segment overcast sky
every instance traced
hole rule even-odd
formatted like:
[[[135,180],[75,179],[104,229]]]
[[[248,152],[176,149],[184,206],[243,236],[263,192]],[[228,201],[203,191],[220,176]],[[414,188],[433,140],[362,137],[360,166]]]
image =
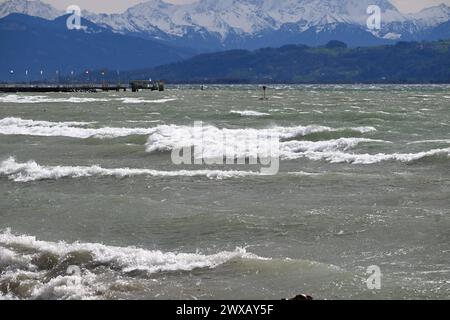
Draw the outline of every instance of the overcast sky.
[[[49,3],[60,9],[65,9],[70,5],[77,4],[84,9],[89,11],[109,13],[114,12],[123,12],[129,7],[141,2],[145,2],[145,0],[42,0]],[[416,12],[424,8],[443,3],[450,5],[450,0],[391,0],[402,12]],[[194,2],[197,0],[164,0],[173,3],[185,3]],[[0,0],[1,2],[6,0]]]

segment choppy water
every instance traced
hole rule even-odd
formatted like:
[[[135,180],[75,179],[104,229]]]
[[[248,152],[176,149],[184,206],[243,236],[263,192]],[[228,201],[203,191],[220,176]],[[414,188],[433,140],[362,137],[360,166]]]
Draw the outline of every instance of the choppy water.
[[[449,299],[450,289],[450,86],[282,86],[269,88],[269,101],[260,101],[259,88],[251,86],[213,87],[202,91],[194,87],[172,87],[165,92],[20,95],[0,94],[0,294],[1,298],[64,299],[180,298],[195,299],[226,298],[257,299],[279,299],[307,292],[318,299],[428,298]],[[239,152],[245,156],[249,146],[242,146],[244,134],[277,133],[280,137],[280,173],[274,176],[260,176],[257,166],[175,166],[169,152],[175,148],[197,144],[189,137],[195,121],[204,121],[205,154],[214,155],[220,145],[218,137],[225,128]],[[382,273],[382,290],[368,290],[366,268],[373,265],[380,266]]]

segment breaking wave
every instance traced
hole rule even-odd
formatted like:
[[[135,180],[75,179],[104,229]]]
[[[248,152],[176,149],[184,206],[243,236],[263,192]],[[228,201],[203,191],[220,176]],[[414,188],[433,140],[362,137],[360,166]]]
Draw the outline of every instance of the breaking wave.
[[[434,139],[430,140],[424,140],[409,142],[408,145],[415,144],[422,144],[435,143],[439,143],[450,144],[450,139]]]
[[[269,113],[265,113],[254,111],[249,110],[241,111],[237,111],[233,110],[229,112],[232,114],[236,114],[241,116],[258,117],[270,116],[270,114]]]
[[[349,152],[361,144],[392,144],[392,142],[374,139],[352,137],[317,141],[295,140],[297,138],[319,133],[343,130],[351,130],[355,132],[366,133],[376,129],[369,127],[335,129],[321,126],[278,127],[267,129],[220,129],[212,126],[196,127],[170,126],[159,126],[149,137],[146,146],[146,152],[167,151],[189,147],[194,147],[203,152],[194,153],[195,156],[214,159],[224,156],[228,158],[248,158],[253,157],[260,151],[267,152],[272,148],[277,148],[276,153],[283,160],[291,160],[303,158],[315,161],[327,161],[331,163],[370,164],[387,161],[413,162],[421,159],[435,156],[440,157],[448,157],[450,148],[436,149],[414,153],[397,153],[387,154],[383,153],[373,154],[361,154]],[[273,136],[280,138],[276,146],[270,144],[274,142],[266,138]]]
[[[71,103],[79,103],[100,102],[107,102],[111,100],[103,98],[82,98],[78,97],[60,98],[50,98],[46,96],[34,96],[9,95],[5,96],[0,96],[0,103],[10,103],[25,104],[48,103],[62,103],[66,102]]]
[[[279,136],[281,140],[287,140],[318,133],[349,131],[359,133],[367,133],[377,130],[372,127],[342,128],[338,129],[316,125],[289,127],[277,127],[266,129],[220,129],[213,126],[205,126],[201,127],[170,125],[163,125],[147,128],[124,128],[112,127],[90,128],[89,125],[95,124],[95,122],[61,122],[39,121],[23,119],[14,117],[0,119],[0,134],[9,135],[54,136],[68,137],[85,139],[93,137],[96,138],[114,138],[135,135],[150,135],[146,150],[150,152],[158,150],[163,151],[182,146],[194,145],[191,137],[202,135],[208,140],[213,140],[220,136],[226,134],[228,138],[235,140],[236,145],[246,136]]]
[[[342,130],[350,130],[356,132],[365,133],[377,130],[372,127],[365,127],[336,129],[317,125],[290,127],[277,127],[266,129],[222,129],[212,126],[200,126],[196,127],[186,126],[166,125],[156,127],[154,132],[150,135],[146,145],[146,152],[164,151],[168,151],[185,147],[194,147],[203,144],[205,157],[214,157],[218,156],[217,152],[222,152],[223,148],[224,140],[226,140],[226,145],[234,148],[237,156],[244,157],[255,148],[265,148],[261,144],[269,141],[266,138],[274,137],[281,141],[282,150],[284,145],[289,147],[289,141],[284,141],[317,133],[326,132],[334,132]],[[360,142],[371,140],[366,139],[358,140],[358,138],[350,138]],[[310,145],[316,142],[303,142]],[[332,141],[329,143],[336,143]]]
[[[0,103],[32,104],[43,103],[83,103],[100,102],[121,101],[126,104],[154,103],[158,104],[178,100],[175,98],[168,98],[152,100],[146,100],[142,98],[117,98],[113,99],[103,98],[72,97],[62,98],[51,98],[47,96],[12,95],[7,95],[5,96],[0,96]]]
[[[233,251],[223,251],[213,254],[166,252],[133,247],[118,247],[95,243],[74,242],[76,243],[40,241],[33,236],[23,235],[15,235],[8,229],[0,232],[0,298],[18,299],[84,299],[101,298],[99,292],[107,290],[111,283],[102,282],[102,276],[107,270],[113,274],[115,278],[122,279],[135,273],[149,275],[163,272],[190,271],[197,269],[212,269],[232,261],[245,259],[254,260],[269,260],[247,252],[244,248],[237,248]]]
[[[333,133],[342,134],[350,132],[363,134],[377,131],[372,127],[336,128],[315,125],[290,127],[276,127],[264,129],[221,129],[210,125],[206,126],[197,126],[161,125],[148,128],[118,128],[112,127],[90,128],[96,122],[58,122],[27,120],[19,118],[5,118],[0,120],[0,134],[11,135],[57,136],[85,139],[90,138],[113,138],[137,135],[149,136],[145,146],[146,151],[150,153],[160,151],[164,152],[187,147],[202,147],[201,157],[206,158],[253,158],[257,152],[268,154],[276,146],[276,154],[283,160],[290,160],[304,158],[315,161],[320,160],[336,163],[371,164],[386,161],[410,162],[433,156],[448,157],[450,148],[432,150],[414,153],[370,154],[351,153],[350,150],[362,144],[385,144],[390,142],[382,140],[352,137],[314,141],[302,140],[303,137]],[[51,170],[43,166],[40,174],[33,170],[33,162],[28,162],[26,171],[41,179],[49,179],[42,172],[46,170],[56,177],[107,176],[107,175],[120,177],[135,175],[166,176],[205,176],[211,178],[225,178],[238,175],[242,176],[254,174],[250,172],[236,171],[210,171],[206,170],[188,171],[160,171],[145,169],[105,169],[97,166],[87,167],[55,167]],[[431,142],[448,142],[448,140],[429,140],[413,142],[409,144],[417,144]],[[8,159],[2,163],[2,172],[6,172],[4,167],[8,162],[11,167],[14,160]],[[276,137],[277,145],[273,147],[271,137]]]
[[[0,134],[7,135],[21,135],[44,136],[48,137],[52,136],[56,136],[85,139],[93,137],[96,138],[113,138],[134,135],[147,135],[152,133],[156,129],[148,128],[115,128],[111,127],[95,128],[86,128],[86,126],[93,123],[85,122],[54,122],[42,121],[26,120],[19,118],[5,118],[0,120]]]
[[[63,178],[76,178],[102,176],[110,176],[120,178],[135,176],[170,177],[204,177],[218,180],[236,177],[258,176],[260,173],[251,171],[213,170],[189,170],[163,171],[148,169],[122,168],[110,169],[103,168],[99,166],[42,166],[33,161],[29,161],[25,163],[18,163],[12,157],[0,163],[0,176],[5,176],[9,179],[16,182],[27,182],[43,180],[55,180]]]
[[[450,147],[445,149],[435,149],[433,150],[415,153],[400,153],[386,154],[382,153],[376,154],[361,154],[347,153],[339,151],[324,151],[320,152],[316,151],[309,151],[301,152],[296,154],[294,153],[285,158],[291,160],[294,159],[305,158],[316,161],[321,160],[327,161],[331,163],[340,163],[363,164],[367,165],[387,161],[398,161],[407,163],[433,157],[443,157],[446,159],[450,159]]]
[[[153,100],[146,100],[142,98],[122,98],[118,100],[121,100],[123,103],[128,104],[135,104],[148,103],[152,103],[159,104],[168,102],[172,101],[176,101],[178,99],[173,98],[169,98]]]

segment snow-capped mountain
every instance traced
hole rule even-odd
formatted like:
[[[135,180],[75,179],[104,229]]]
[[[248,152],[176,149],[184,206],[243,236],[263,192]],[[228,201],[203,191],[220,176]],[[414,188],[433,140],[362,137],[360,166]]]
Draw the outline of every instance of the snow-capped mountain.
[[[419,25],[423,27],[433,27],[446,22],[450,20],[450,7],[442,3],[441,5],[425,9],[418,13],[414,15],[410,15],[410,20],[415,21]]]
[[[396,21],[403,21],[407,19],[388,0],[219,0],[201,0],[196,3],[185,5],[172,5],[159,0],[153,0],[138,5],[121,14],[111,15],[89,15],[88,18],[97,23],[107,25],[118,31],[127,32],[151,32],[157,29],[173,36],[183,36],[191,30],[203,30],[220,35],[223,40],[230,34],[250,35],[269,30],[277,30],[287,24],[295,24],[300,26],[300,30],[306,30],[313,27],[336,23],[365,25],[368,17],[367,12],[368,5],[378,5],[381,9],[385,23]]]
[[[87,18],[101,25],[110,27],[117,32],[138,34],[142,36],[175,42],[180,45],[196,46],[202,48],[255,48],[261,46],[281,45],[290,41],[311,44],[319,44],[334,38],[355,45],[365,45],[395,41],[417,39],[416,34],[428,29],[438,26],[450,20],[450,7],[443,5],[426,9],[415,15],[402,14],[389,0],[213,0],[201,0],[193,4],[181,5],[172,5],[159,0],[153,0],[133,7],[122,14],[108,15],[89,15]],[[367,8],[371,5],[376,5],[381,8],[382,29],[376,32],[367,30]]]
[[[417,14],[402,14],[389,0],[200,0],[195,3],[183,5],[170,4],[160,0],[151,0],[132,7],[120,14],[94,14],[83,10],[83,17],[101,26],[109,28],[116,32],[163,41],[179,46],[194,47],[201,51],[235,48],[255,48],[267,46],[277,46],[289,43],[303,43],[311,45],[322,44],[331,39],[341,40],[353,46],[386,43],[401,40],[433,40],[437,37],[450,37],[450,31],[446,31],[445,25],[450,19],[450,7],[443,5],[425,9]],[[0,4],[0,17],[10,12],[24,13],[49,19],[62,13],[39,1],[10,0]],[[381,10],[381,30],[368,30],[366,23],[368,18],[367,9],[370,5],[377,5]],[[434,33],[434,28],[438,28],[438,32]]]
[[[52,20],[64,14],[64,13],[56,9],[50,5],[44,3],[40,1],[16,0],[11,0],[4,2],[0,2],[0,19],[12,13],[19,13],[42,18],[49,20]]]

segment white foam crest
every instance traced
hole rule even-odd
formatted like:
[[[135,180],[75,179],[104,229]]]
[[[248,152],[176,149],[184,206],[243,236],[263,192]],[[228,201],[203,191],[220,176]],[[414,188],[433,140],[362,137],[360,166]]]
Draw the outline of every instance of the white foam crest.
[[[118,99],[120,100],[125,104],[138,104],[148,102],[144,100],[143,100],[140,98],[120,98],[122,99]]]
[[[233,110],[229,112],[232,114],[237,114],[243,116],[255,117],[259,117],[270,116],[270,114],[269,113],[265,113],[249,110],[239,111]]]
[[[409,142],[408,145],[417,144],[437,143],[446,143],[450,144],[450,139],[433,139],[431,140],[424,140]]]
[[[144,98],[140,97],[136,98],[128,97],[127,98],[123,98],[117,99],[117,100],[121,101],[126,104],[135,104],[148,103],[152,103],[159,104],[169,102],[178,100],[175,98],[167,98],[152,100],[145,100]]]
[[[327,132],[333,132],[343,130],[351,130],[363,133],[372,131],[377,129],[370,127],[366,127],[335,129],[328,127],[312,125],[308,126],[286,127],[277,127],[265,129],[221,129],[210,125],[206,126],[193,127],[187,126],[168,125],[155,127],[155,132],[151,134],[146,144],[146,152],[164,151],[168,151],[185,147],[193,147],[203,145],[203,157],[209,158],[220,157],[224,150],[227,157],[229,155],[223,146],[224,144],[223,139],[225,136],[226,146],[233,146],[235,150],[227,150],[237,156],[244,157],[254,154],[254,148],[270,148],[270,146],[264,146],[264,138],[273,137],[279,137],[280,140],[304,136],[314,133]],[[266,143],[270,143],[270,139],[266,139]],[[285,144],[285,141],[280,144]]]
[[[349,128],[348,130],[359,132],[364,134],[365,133],[373,132],[377,131],[377,129],[371,126],[364,126],[366,127],[361,127]]]
[[[73,243],[41,241],[32,236],[24,235],[13,235],[9,229],[0,233],[0,244],[7,245],[18,245],[41,252],[47,252],[55,254],[61,258],[72,252],[83,251],[89,252],[93,257],[94,261],[120,268],[124,272],[130,272],[136,270],[142,270],[153,273],[172,271],[189,271],[201,268],[214,268],[235,259],[250,259],[267,260],[251,253],[247,253],[244,248],[237,248],[233,251],[224,251],[214,254],[208,255],[197,253],[187,253],[165,252],[157,250],[149,250],[133,247],[123,247],[109,246],[97,243],[89,243],[77,242]]]
[[[76,275],[61,275],[54,278],[47,282],[38,282],[31,292],[30,296],[34,299],[43,300],[52,300],[56,299],[61,300],[91,300],[96,299],[98,294],[96,292],[97,287],[101,285],[98,282],[98,276],[86,270],[82,274]]]
[[[43,180],[55,180],[63,178],[76,178],[100,176],[111,176],[119,178],[143,175],[157,177],[204,177],[218,180],[237,177],[256,176],[261,174],[257,172],[225,170],[189,170],[163,171],[148,169],[118,168],[114,169],[108,169],[97,166],[42,166],[33,161],[29,161],[25,163],[17,163],[14,158],[10,157],[9,159],[5,160],[0,163],[0,174],[15,182],[27,182]]]
[[[450,157],[450,147],[445,149],[436,149],[423,152],[404,154],[399,153],[389,154],[380,153],[378,154],[357,154],[347,153],[340,151],[324,151],[326,152],[309,151],[297,153],[294,153],[287,157],[289,159],[305,158],[316,161],[323,160],[333,163],[369,164],[373,164],[386,161],[396,161],[405,162],[405,163],[419,160],[427,157],[439,155]]]
[[[125,122],[132,123],[155,123],[162,122],[162,120],[128,120]]]
[[[161,272],[184,271],[190,271],[196,269],[213,269],[234,259],[270,260],[248,253],[242,248],[237,248],[233,251],[224,251],[214,254],[164,252],[157,250],[149,250],[133,247],[123,247],[109,246],[98,243],[91,243],[75,242],[75,243],[43,241],[37,240],[34,236],[12,234],[10,230],[0,231],[0,283],[5,284],[0,292],[0,299],[95,299],[104,298],[103,293],[116,283],[121,281],[129,272],[138,271],[152,274]],[[66,270],[65,259],[78,252],[87,253],[91,258],[93,263],[91,267],[83,265],[82,261],[78,262],[71,259],[73,271]],[[34,264],[42,255],[53,254],[58,260],[58,264],[54,266],[48,266],[50,270],[41,270]],[[89,268],[94,268],[98,264],[110,269],[111,275],[117,281],[113,282]],[[23,287],[19,290],[9,287],[9,283],[19,284]],[[3,247],[22,248],[17,253]]]
[[[50,98],[46,96],[36,96],[14,95],[7,95],[5,96],[0,96],[0,103],[11,103],[24,104],[47,103],[62,103],[66,102],[71,103],[79,103],[100,102],[106,102],[110,101],[109,99],[99,98],[74,97],[62,98]]]
[[[91,137],[100,138],[113,138],[134,135],[149,135],[156,129],[150,128],[116,128],[112,127],[94,128],[88,128],[82,127],[93,123],[83,122],[54,122],[42,121],[26,120],[19,118],[5,118],[0,120],[0,134],[7,135],[21,135],[44,136],[46,137],[55,136],[86,139]]]
[[[8,268],[25,267],[27,267],[31,261],[31,258],[27,256],[21,256],[10,250],[5,248],[0,247],[0,270]]]
[[[126,98],[121,98],[116,100],[122,101],[125,104],[134,104],[151,103],[160,104],[178,100],[175,98],[167,98],[152,100],[145,100],[145,99],[141,97],[135,98],[128,97]]]
[[[47,96],[39,95],[23,95],[11,94],[4,96],[0,96],[0,103],[30,104],[45,103],[85,103],[100,102],[121,101],[126,104],[154,103],[159,104],[178,100],[175,98],[167,98],[152,100],[146,100],[142,98],[130,98],[132,97],[110,99],[104,98],[78,97],[68,97],[52,98]]]
[[[326,173],[317,173],[301,171],[297,171],[299,172],[288,172],[288,175],[297,176],[322,176]]]
[[[314,133],[347,130],[364,133],[376,130],[372,127],[344,128],[338,129],[315,125],[291,127],[277,127],[266,129],[220,129],[213,126],[193,127],[187,126],[167,125],[163,125],[151,128],[120,128],[116,127],[86,128],[89,124],[93,124],[96,122],[61,122],[39,121],[11,117],[0,120],[0,134],[9,135],[58,136],[84,139],[92,137],[99,138],[113,138],[134,135],[151,135],[147,144],[147,151],[150,152],[158,150],[171,150],[178,147],[195,145],[195,139],[192,138],[203,134],[206,140],[214,141],[219,136],[223,136],[224,132],[229,139],[236,140],[236,145],[243,140],[239,137],[246,136],[278,136],[282,139],[289,139]]]
[[[173,98],[163,98],[165,99],[150,100],[149,103],[153,103],[160,104],[173,101],[177,101],[179,99]]]
[[[31,127],[36,126],[50,127],[67,126],[86,126],[97,123],[95,122],[78,122],[74,121],[60,122],[41,121],[35,120],[30,120],[12,117],[8,117],[0,120],[0,127],[15,126]]]
[[[375,142],[380,143],[388,143],[387,141],[381,140],[358,138],[340,138],[340,139],[320,141],[289,141],[281,143],[281,153],[282,157],[290,158],[298,153],[313,152],[332,152],[341,150],[342,151],[346,151],[355,147],[361,143],[371,143]]]

